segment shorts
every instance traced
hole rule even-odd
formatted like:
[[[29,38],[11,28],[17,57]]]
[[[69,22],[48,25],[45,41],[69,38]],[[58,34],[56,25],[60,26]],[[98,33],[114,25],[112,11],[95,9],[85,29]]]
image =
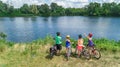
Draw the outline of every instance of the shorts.
[[[80,51],[82,51],[83,46],[77,46],[77,50]]]
[[[57,50],[61,50],[62,48],[61,44],[56,44]]]
[[[87,44],[88,47],[94,47],[96,45],[92,44],[94,45]]]
[[[66,45],[66,48],[70,48],[71,46],[70,45]]]

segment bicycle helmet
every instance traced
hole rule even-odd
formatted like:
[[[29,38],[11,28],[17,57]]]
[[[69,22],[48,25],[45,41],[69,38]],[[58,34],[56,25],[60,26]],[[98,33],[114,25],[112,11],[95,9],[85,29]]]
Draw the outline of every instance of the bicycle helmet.
[[[88,36],[91,37],[94,35],[91,33],[89,33]]]

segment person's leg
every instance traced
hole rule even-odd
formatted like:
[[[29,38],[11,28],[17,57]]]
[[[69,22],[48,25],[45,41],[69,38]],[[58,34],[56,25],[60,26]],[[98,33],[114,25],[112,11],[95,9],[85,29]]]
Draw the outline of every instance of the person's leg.
[[[92,54],[92,47],[89,47],[89,52],[91,56]]]
[[[82,46],[79,51],[80,51],[79,55],[80,57],[82,50]]]
[[[80,50],[77,50],[78,52],[77,58],[81,57],[80,56]]]
[[[57,49],[57,56],[59,52],[59,47],[60,46],[56,45]]]
[[[81,46],[80,45],[78,50],[79,52],[78,56],[80,57],[83,47]]]
[[[75,49],[75,54],[79,53],[78,52],[77,49],[77,45]]]
[[[66,55],[68,52],[68,48],[66,46]]]
[[[61,45],[58,45],[58,53],[60,56],[60,52],[62,48],[62,46]]]

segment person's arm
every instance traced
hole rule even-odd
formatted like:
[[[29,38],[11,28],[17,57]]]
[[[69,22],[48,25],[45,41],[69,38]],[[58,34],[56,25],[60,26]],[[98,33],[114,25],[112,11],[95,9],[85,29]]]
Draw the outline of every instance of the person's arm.
[[[89,38],[86,34],[85,32],[84,35],[84,36],[89,39]]]
[[[84,36],[87,37],[86,33],[84,33]]]
[[[71,42],[68,38],[68,43],[69,41],[71,45]]]
[[[84,46],[83,44],[84,40],[82,38],[81,40],[81,45]]]
[[[60,37],[60,41],[62,44],[62,37]]]
[[[79,40],[77,40],[77,46],[79,44]]]

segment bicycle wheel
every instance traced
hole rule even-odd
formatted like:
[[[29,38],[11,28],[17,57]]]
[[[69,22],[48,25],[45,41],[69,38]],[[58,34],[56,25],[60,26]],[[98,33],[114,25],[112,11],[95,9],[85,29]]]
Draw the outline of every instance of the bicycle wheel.
[[[53,53],[54,52],[50,53],[49,57],[50,55],[50,59],[52,59],[54,55]]]
[[[94,57],[97,59],[99,59],[101,56],[101,54],[99,50],[95,49],[92,51]]]
[[[88,50],[84,50],[84,54],[85,58],[89,60],[91,58]]]

